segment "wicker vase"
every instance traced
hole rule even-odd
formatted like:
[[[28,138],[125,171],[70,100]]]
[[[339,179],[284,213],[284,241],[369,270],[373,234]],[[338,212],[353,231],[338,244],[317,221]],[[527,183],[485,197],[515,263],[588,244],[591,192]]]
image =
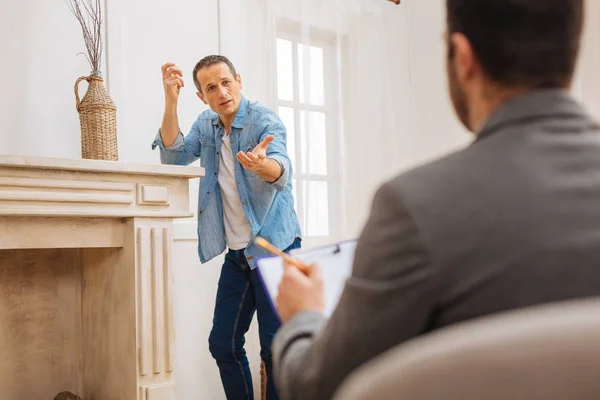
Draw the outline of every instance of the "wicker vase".
[[[89,76],[81,77],[76,81],[75,86],[76,108],[80,116],[82,158],[87,159],[109,160],[114,161],[118,161],[118,152],[116,126],[116,107],[105,89],[103,84],[103,80],[98,73],[93,73]],[[84,80],[88,82],[88,88],[84,97],[80,100],[78,87],[80,82]]]

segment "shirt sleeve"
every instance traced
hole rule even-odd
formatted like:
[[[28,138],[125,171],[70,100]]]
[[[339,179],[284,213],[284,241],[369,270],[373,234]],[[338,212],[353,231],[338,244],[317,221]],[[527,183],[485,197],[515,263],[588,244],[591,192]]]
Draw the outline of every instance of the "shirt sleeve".
[[[200,138],[200,129],[198,119],[192,126],[189,133],[184,137],[180,131],[175,142],[170,147],[165,147],[162,141],[160,128],[152,144],[153,151],[157,146],[160,150],[160,155],[161,163],[165,164],[182,165],[188,165],[200,158],[201,149]]]
[[[266,137],[270,135],[274,136],[274,140],[269,145],[267,149],[267,157],[278,162],[282,170],[281,176],[274,182],[270,183],[273,187],[279,191],[284,190],[292,176],[291,162],[287,153],[287,134],[285,126],[277,115],[273,112],[266,112],[263,117],[262,120],[264,128],[259,139],[259,142],[263,141]]]

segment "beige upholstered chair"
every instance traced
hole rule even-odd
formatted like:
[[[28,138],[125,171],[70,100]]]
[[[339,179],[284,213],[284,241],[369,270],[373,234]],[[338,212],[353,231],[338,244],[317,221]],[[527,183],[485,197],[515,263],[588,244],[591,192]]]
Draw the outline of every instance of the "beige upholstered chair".
[[[400,399],[427,400],[600,400],[600,298],[592,299],[558,303],[499,314],[456,325],[413,340],[390,350],[357,370],[345,381],[336,394],[335,400]]]

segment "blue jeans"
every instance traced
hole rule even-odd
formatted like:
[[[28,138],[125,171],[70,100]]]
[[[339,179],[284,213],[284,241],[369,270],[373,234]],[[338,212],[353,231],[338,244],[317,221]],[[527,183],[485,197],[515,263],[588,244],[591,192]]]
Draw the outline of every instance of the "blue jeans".
[[[245,334],[248,330],[255,311],[257,312],[261,350],[260,355],[265,364],[267,377],[267,400],[277,400],[278,396],[273,382],[271,345],[273,337],[280,325],[279,319],[273,309],[256,270],[251,270],[245,257],[243,250],[229,250],[225,257],[218,285],[217,295],[212,328],[209,338],[209,349],[218,366],[222,382],[228,400],[253,399],[253,387],[249,365],[244,348]],[[301,243],[300,239],[296,239],[286,251],[299,248]]]

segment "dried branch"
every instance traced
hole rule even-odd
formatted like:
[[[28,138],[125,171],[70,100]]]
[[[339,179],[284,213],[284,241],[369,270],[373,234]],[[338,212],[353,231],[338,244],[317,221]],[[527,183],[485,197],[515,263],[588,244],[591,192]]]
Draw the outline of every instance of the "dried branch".
[[[87,50],[87,58],[93,71],[100,72],[102,50],[103,50],[102,30],[101,30],[103,21],[102,17],[101,0],[65,0],[66,4],[77,19],[82,29],[84,42]]]

